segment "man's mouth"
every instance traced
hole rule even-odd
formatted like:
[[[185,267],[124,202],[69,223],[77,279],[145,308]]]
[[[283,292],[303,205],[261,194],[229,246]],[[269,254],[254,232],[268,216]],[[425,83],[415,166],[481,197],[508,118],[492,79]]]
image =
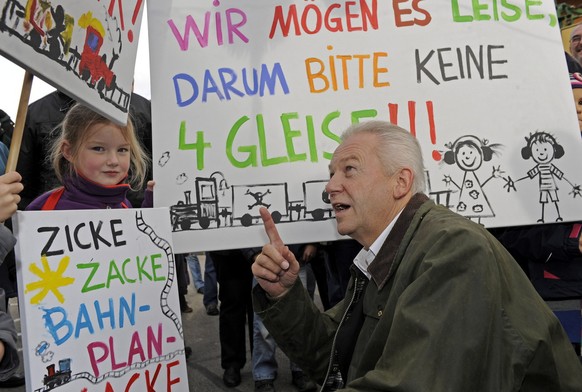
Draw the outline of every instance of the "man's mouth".
[[[334,203],[333,206],[334,211],[336,212],[340,212],[346,210],[350,208],[350,206],[346,204],[336,203]]]

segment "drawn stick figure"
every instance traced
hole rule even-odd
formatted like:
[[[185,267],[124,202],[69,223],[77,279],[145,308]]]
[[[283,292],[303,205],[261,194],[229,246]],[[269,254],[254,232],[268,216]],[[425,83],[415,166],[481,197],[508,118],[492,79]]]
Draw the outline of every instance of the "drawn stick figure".
[[[560,159],[565,153],[564,149],[551,134],[541,131],[537,131],[526,138],[526,146],[522,148],[521,153],[523,159],[527,160],[531,158],[536,164],[526,175],[514,181],[509,177],[505,186],[508,191],[516,190],[515,183],[528,178],[533,180],[537,175],[539,178],[539,202],[541,205],[541,218],[536,221],[544,224],[545,205],[550,201],[554,203],[558,217],[556,219],[556,223],[563,220],[560,214],[559,207],[558,186],[556,180],[566,180],[572,187],[572,191],[573,197],[582,196],[580,186],[574,184],[567,179],[562,171],[552,163],[555,159]]]
[[[477,170],[481,168],[483,162],[491,160],[501,146],[500,144],[496,144],[488,145],[488,140],[482,140],[475,136],[471,135],[466,135],[459,138],[454,142],[446,145],[450,150],[444,153],[443,161],[449,165],[456,164],[463,172],[463,179],[460,185],[455,182],[450,176],[446,175],[443,180],[448,187],[451,183],[460,190],[459,200],[455,208],[456,212],[470,219],[475,218],[480,224],[481,218],[488,217],[494,217],[495,215],[483,188],[491,179],[500,177],[504,173],[498,168],[493,167],[491,176],[481,183],[477,175]]]

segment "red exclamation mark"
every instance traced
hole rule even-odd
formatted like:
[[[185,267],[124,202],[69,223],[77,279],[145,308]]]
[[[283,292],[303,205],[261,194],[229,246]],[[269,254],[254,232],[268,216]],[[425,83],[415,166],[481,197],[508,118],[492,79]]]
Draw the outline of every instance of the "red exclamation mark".
[[[415,121],[416,113],[416,102],[414,101],[408,101],[409,122],[410,129],[410,133],[414,136],[416,137],[416,125]]]
[[[136,3],[132,17],[132,24],[135,25],[135,23],[139,14],[143,1],[144,0],[137,0]],[[128,32],[128,38],[129,42],[133,42],[133,32],[134,31],[130,30]]]
[[[121,29],[123,32],[124,28],[124,23],[123,12],[122,1],[120,0],[118,0],[119,9],[119,13]],[[111,0],[108,10],[109,15],[112,16],[113,16],[113,12],[115,4],[115,0]]]
[[[136,3],[131,20],[132,24],[134,25],[136,21],[140,11],[143,1],[144,0],[136,0]],[[125,30],[123,9],[122,0],[117,0],[119,11],[119,17],[121,29],[123,31]],[[115,0],[111,0],[108,10],[109,15],[113,17],[113,13],[116,1]],[[134,36],[133,32],[130,28],[127,33],[128,38],[129,42],[133,42]]]
[[[398,104],[389,103],[388,105],[390,118],[390,122],[393,124],[397,125],[398,123]]]
[[[432,145],[436,145],[436,130],[434,118],[434,110],[432,101],[427,101],[426,103],[429,125],[429,132]],[[441,161],[442,157],[441,151],[436,150],[432,150],[432,159],[438,162]]]

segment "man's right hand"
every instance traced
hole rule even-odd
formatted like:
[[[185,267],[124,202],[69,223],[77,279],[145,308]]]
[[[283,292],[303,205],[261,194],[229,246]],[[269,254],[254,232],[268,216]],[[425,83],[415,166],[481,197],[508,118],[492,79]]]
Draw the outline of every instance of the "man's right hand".
[[[266,233],[269,239],[270,243],[263,246],[262,251],[256,258],[252,266],[252,271],[257,280],[258,284],[273,298],[278,298],[285,294],[294,284],[298,276],[300,265],[293,254],[281,239],[277,229],[269,211],[265,208],[261,208],[260,211]]]
[[[12,171],[0,176],[0,222],[3,222],[11,217],[16,212],[18,204],[21,200],[19,193],[23,190],[23,186],[21,182],[22,178],[20,174],[14,171]]]

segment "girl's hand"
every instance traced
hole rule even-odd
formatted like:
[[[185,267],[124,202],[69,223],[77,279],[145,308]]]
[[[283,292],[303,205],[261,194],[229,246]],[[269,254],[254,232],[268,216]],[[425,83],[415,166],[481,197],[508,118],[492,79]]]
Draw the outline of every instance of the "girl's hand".
[[[23,186],[21,182],[22,178],[18,172],[8,172],[0,177],[0,222],[3,222],[11,217],[16,212],[18,204],[21,200],[19,193],[23,190]]]
[[[147,191],[149,191],[153,192],[153,189],[155,185],[155,181],[153,180],[151,180],[147,182]]]

